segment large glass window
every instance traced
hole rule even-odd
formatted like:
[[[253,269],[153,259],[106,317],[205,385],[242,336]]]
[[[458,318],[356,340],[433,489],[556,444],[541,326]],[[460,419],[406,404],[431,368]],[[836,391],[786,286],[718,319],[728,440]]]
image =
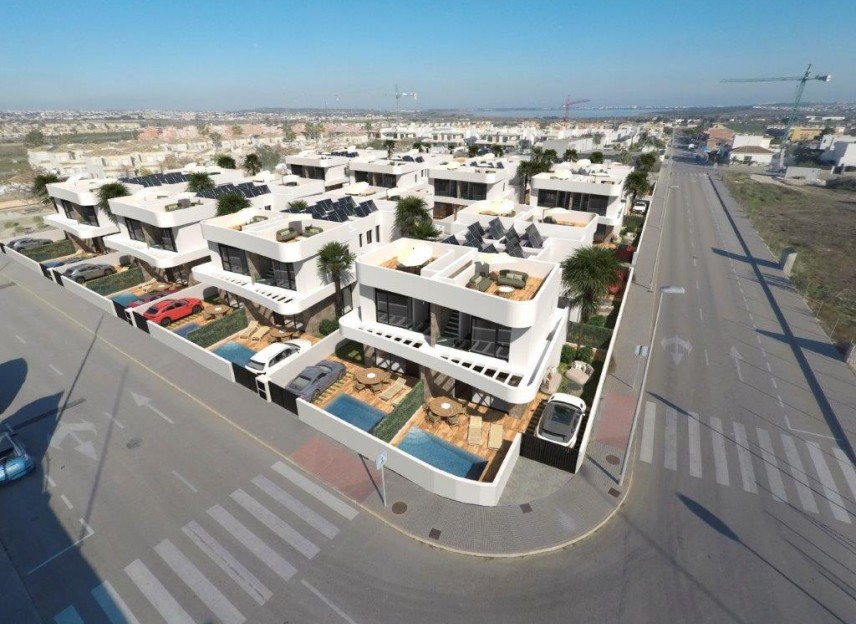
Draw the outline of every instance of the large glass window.
[[[63,199],[60,199],[59,201],[67,218],[73,220],[77,220],[75,211],[73,203]]]
[[[163,249],[169,251],[176,252],[177,250],[173,234],[171,229],[167,228],[159,229],[159,235],[160,237],[158,246]]]
[[[487,189],[487,185],[482,183],[466,182],[462,182],[458,185],[460,191],[458,197],[462,199],[471,200],[475,200],[477,201],[486,199]]]
[[[294,267],[293,263],[286,263],[278,261],[272,261],[272,266],[274,282],[275,286],[296,291],[296,280]]]
[[[511,334],[511,329],[507,327],[473,316],[472,321],[471,343],[470,351],[508,361],[509,357]]]
[[[98,226],[98,220],[95,207],[93,206],[81,206],[81,212],[82,222],[88,225],[94,226]]]
[[[237,273],[248,276],[250,275],[246,254],[243,250],[224,245],[219,245],[219,248],[223,269],[230,272]]]
[[[128,229],[130,239],[141,242],[145,242],[145,236],[143,226],[139,220],[129,218],[125,218],[125,222]]]
[[[406,329],[410,329],[413,325],[411,301],[409,297],[403,295],[382,290],[376,289],[376,297],[375,297],[378,322]]]
[[[360,182],[371,183],[370,176],[369,172],[361,171],[354,171],[355,182]]]

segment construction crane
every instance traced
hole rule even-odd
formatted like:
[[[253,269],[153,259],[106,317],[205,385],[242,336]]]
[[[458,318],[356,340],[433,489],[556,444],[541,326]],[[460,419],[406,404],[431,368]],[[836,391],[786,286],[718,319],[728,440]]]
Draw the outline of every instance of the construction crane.
[[[815,80],[828,83],[831,79],[831,75],[827,74],[811,74],[812,65],[809,64],[803,76],[757,78],[749,78],[723,79],[722,82],[767,82],[790,81],[798,82],[795,97],[781,143],[779,159],[779,168],[784,169],[784,160],[787,144],[789,140],[791,130],[796,120],[798,111],[806,84],[810,80]]]
[[[397,84],[395,87],[396,108],[397,114],[397,120],[400,120],[400,99],[403,97],[412,97],[414,102],[414,107],[417,101],[418,97],[417,92],[400,92]]]
[[[564,113],[563,121],[566,125],[569,120],[569,113],[572,106],[578,104],[592,101],[589,99],[584,99],[572,101],[570,96],[567,96],[565,101],[563,105]]]

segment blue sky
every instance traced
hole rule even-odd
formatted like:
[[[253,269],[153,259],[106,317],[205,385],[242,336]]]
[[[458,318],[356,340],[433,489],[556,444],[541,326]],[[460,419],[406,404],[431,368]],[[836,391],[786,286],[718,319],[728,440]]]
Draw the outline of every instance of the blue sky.
[[[834,75],[832,83],[808,85],[806,101],[856,101],[856,39],[853,35],[856,1],[834,0],[815,5],[791,0],[658,1],[654,0],[599,1],[423,0],[230,1],[131,0],[41,2],[6,0],[0,6],[0,109],[81,108],[166,108],[215,110],[260,107],[357,107],[394,108],[394,86],[419,93],[419,108],[559,106],[567,94],[592,100],[591,105],[706,105],[785,101],[793,98],[794,83],[721,84],[724,77],[799,75],[810,61],[818,71]]]

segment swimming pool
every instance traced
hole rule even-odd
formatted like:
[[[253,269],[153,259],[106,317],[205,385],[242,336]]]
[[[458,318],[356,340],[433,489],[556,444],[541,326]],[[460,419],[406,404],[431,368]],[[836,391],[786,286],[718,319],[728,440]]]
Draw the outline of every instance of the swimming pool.
[[[477,480],[486,467],[487,461],[429,433],[419,428],[413,426],[399,444],[398,448],[437,468],[456,476]]]
[[[384,412],[346,394],[341,394],[332,400],[325,408],[326,411],[351,424],[369,433],[381,419],[385,416]]]
[[[130,304],[138,300],[137,296],[131,293],[122,293],[112,297],[112,300],[118,303],[124,307],[126,307]]]
[[[174,330],[174,333],[186,338],[188,334],[199,327],[199,324],[195,322],[191,322],[178,328]]]
[[[213,350],[214,353],[224,358],[241,366],[246,366],[250,359],[256,352],[238,343],[230,341]]]

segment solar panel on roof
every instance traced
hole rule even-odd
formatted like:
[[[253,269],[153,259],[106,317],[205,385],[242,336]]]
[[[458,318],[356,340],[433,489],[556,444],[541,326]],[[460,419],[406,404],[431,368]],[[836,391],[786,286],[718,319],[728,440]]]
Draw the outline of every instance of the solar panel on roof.
[[[503,169],[504,169],[504,165],[502,162],[498,162],[495,164],[496,168]]]
[[[456,236],[453,235],[448,237],[442,241],[441,242],[448,244],[456,245],[460,245],[460,244],[457,239]]]
[[[492,238],[496,240],[500,240],[505,234],[505,229],[502,224],[499,218],[494,218],[488,225],[490,233]]]
[[[415,161],[420,163],[424,162],[424,158],[421,156],[417,156],[415,159]]]
[[[519,236],[513,226],[506,231],[505,236],[507,241],[512,242],[519,242]]]
[[[543,239],[534,224],[527,227],[526,232],[527,238],[529,242],[529,246],[535,248],[539,249],[543,247]]]
[[[481,241],[483,237],[477,226],[477,222],[469,225],[467,229],[470,234],[472,234],[473,238],[478,241]]]
[[[373,200],[368,200],[367,204],[370,211],[370,212],[374,212],[378,211],[378,209],[375,204]]]
[[[483,247],[481,251],[485,253],[498,253],[496,248],[493,244],[489,244],[484,247]]]

